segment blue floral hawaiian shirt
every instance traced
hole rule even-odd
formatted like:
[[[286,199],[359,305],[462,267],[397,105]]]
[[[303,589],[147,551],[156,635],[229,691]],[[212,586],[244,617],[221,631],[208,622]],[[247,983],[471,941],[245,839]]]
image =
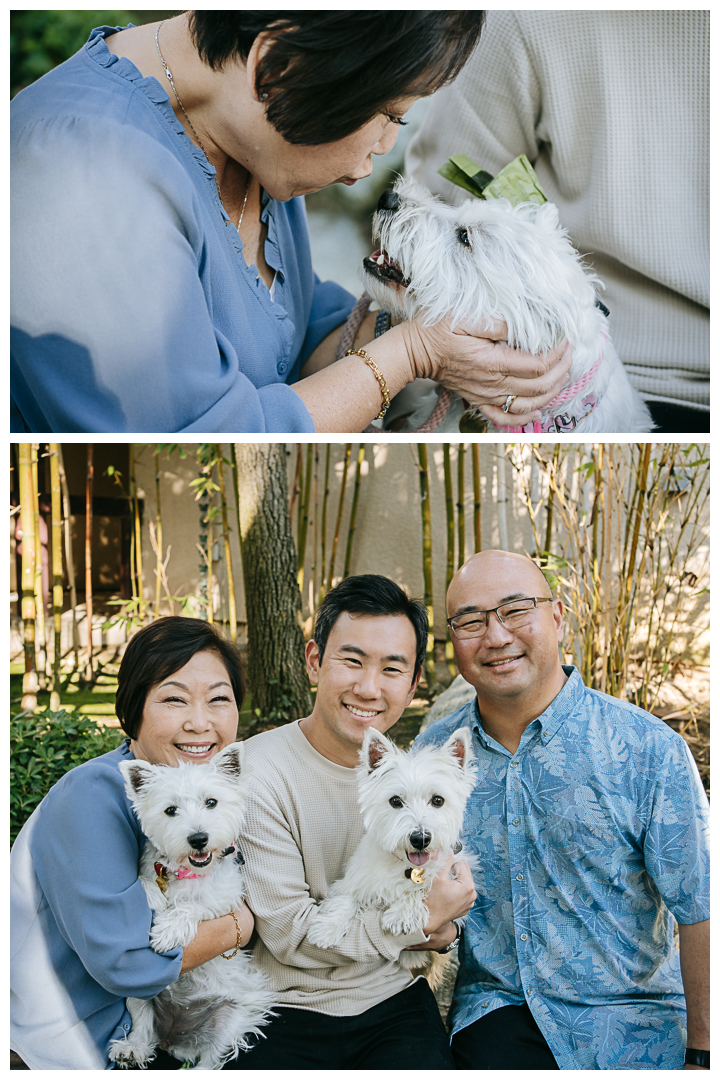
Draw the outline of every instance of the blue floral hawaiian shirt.
[[[452,1012],[452,1034],[502,1006],[527,1003],[561,1069],[683,1069],[685,1008],[673,923],[690,924],[709,919],[709,882],[706,797],[686,742],[663,722],[636,707],[586,687],[575,668],[565,668],[568,681],[546,711],[528,726],[514,755],[483,731],[476,700],[435,723],[416,739],[415,746],[443,742],[459,726],[471,728],[478,767],[477,781],[466,810],[464,844],[479,857],[475,879],[477,899],[465,926]]]

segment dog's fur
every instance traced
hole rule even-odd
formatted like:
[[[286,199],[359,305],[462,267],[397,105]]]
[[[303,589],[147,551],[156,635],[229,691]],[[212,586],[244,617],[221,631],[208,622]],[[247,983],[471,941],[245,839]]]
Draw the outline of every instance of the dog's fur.
[[[334,882],[313,919],[307,940],[326,949],[340,944],[351,921],[367,910],[382,910],[382,928],[394,935],[415,933],[426,925],[429,914],[425,901],[433,882],[451,854],[459,851],[459,839],[466,801],[473,788],[475,775],[470,731],[461,727],[440,747],[424,747],[414,753],[405,753],[379,732],[371,728],[366,732],[358,768],[358,797],[366,832],[348,863],[344,877]],[[440,984],[448,959],[434,951],[401,951],[400,963],[408,969],[421,971],[433,987]],[[422,865],[425,882],[416,884],[405,874]],[[456,860],[470,862],[472,858],[458,854]]]
[[[587,411],[586,398],[599,399],[597,406],[576,426],[581,432],[650,432],[654,427],[647,407],[632,386],[609,337],[607,318],[595,304],[599,279],[584,267],[559,222],[557,207],[553,203],[511,205],[507,199],[469,199],[457,207],[446,205],[417,183],[399,178],[394,186],[398,207],[377,210],[372,226],[382,249],[364,260],[364,286],[369,295],[398,320],[415,319],[432,326],[446,317],[470,333],[481,333],[498,321],[506,322],[510,346],[541,355],[567,339],[574,352],[569,381],[572,385],[589,372],[602,354],[603,360],[593,379],[573,399],[543,410],[543,418],[582,417]],[[558,420],[556,431],[573,430]],[[454,409],[454,431],[460,410]],[[504,432],[506,428],[489,426],[489,430]],[[519,413],[516,426],[523,422]]]
[[[181,763],[177,768],[155,765],[138,760],[120,763],[126,789],[147,839],[141,858],[140,877],[154,915],[149,943],[160,954],[193,941],[201,921],[224,915],[241,906],[244,886],[241,870],[232,854],[224,854],[240,836],[244,813],[242,766],[244,746],[233,742],[206,764]],[[111,1042],[109,1056],[119,1067],[148,1065],[159,1045],[182,1061],[193,1061],[198,1069],[217,1069],[247,1045],[247,1036],[267,1021],[272,1002],[262,976],[247,953],[241,951],[232,959],[217,957],[183,975],[150,1001],[130,997],[127,1002],[133,1025],[128,1037]],[[166,892],[156,883],[156,862],[168,869]],[[177,877],[177,871],[194,873],[198,877]]]

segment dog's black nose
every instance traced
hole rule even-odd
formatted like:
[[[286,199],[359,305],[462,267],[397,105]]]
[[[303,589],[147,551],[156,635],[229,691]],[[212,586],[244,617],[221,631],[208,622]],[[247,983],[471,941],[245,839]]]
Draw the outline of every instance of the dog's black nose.
[[[208,841],[208,834],[199,832],[189,835],[187,838],[188,842],[193,849],[197,851],[204,851]]]
[[[377,211],[394,211],[399,207],[400,201],[399,197],[395,192],[387,190],[382,193],[378,202],[377,207]]]
[[[424,850],[430,843],[432,838],[431,834],[423,831],[418,831],[410,834],[410,841],[414,849],[420,851]]]

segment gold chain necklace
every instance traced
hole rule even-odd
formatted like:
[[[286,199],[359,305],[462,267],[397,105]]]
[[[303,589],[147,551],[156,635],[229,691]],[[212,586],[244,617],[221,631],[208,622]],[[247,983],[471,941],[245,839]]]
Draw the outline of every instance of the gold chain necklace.
[[[173,80],[172,74],[162,55],[159,45],[159,30],[166,20],[162,20],[157,27],[155,38],[155,42],[160,60],[165,70],[165,74],[169,81],[179,105],[197,141],[209,164],[211,164],[209,157],[180,99]],[[236,228],[239,233],[249,193],[250,173],[248,172],[244,198],[239,219]],[[216,173],[215,176],[215,182],[219,198],[222,205],[222,196]]]

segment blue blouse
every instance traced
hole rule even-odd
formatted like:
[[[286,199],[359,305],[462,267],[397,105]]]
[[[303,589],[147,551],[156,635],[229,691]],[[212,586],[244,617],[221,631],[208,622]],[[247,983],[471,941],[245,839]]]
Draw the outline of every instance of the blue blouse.
[[[145,840],[126,794],[119,763],[134,758],[127,740],[119,748],[70,770],[48,793],[22,829],[11,851],[11,1045],[32,1069],[107,1069],[107,1048],[111,1039],[122,1038],[131,1030],[131,1018],[124,1002],[128,996],[150,999],[180,976],[182,948],[160,955],[149,947],[152,913],[138,875],[139,856]]]
[[[290,385],[317,344],[346,319],[355,299],[341,287],[313,276],[303,198],[280,204],[263,192],[262,219],[269,226],[264,256],[276,275],[274,304],[255,266],[246,266],[241,239],[219,200],[213,168],[173,114],[166,90],[155,78],[144,78],[132,63],[111,53],[104,40],[120,28],[95,28],[84,49],[19,94],[12,103],[12,234],[11,431],[21,432],[313,432],[313,419]]]
[[[460,725],[470,729],[479,771],[466,811],[462,841],[479,859],[475,879],[477,899],[465,925],[452,1013],[453,1034],[500,1007],[527,1003],[561,1070],[683,1069],[685,1007],[678,952],[673,943],[673,921],[689,925],[709,918],[708,807],[698,772],[685,741],[660,720],[630,704],[584,686],[577,669],[565,668],[569,680],[548,708],[527,727],[514,754],[484,732],[475,700],[429,726],[414,746],[443,743]]]

